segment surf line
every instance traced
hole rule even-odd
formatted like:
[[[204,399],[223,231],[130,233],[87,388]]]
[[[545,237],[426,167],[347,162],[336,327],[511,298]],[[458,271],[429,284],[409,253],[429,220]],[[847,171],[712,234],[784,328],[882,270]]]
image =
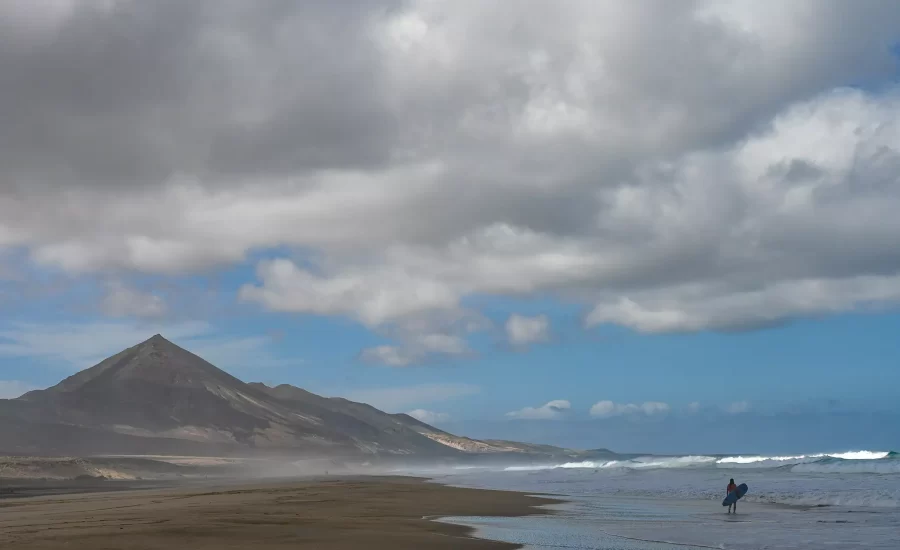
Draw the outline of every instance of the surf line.
[[[700,544],[690,544],[639,538],[629,537],[610,533],[603,531],[599,531],[602,533],[613,538],[620,538],[626,540],[645,542],[681,547],[700,548],[714,550],[723,550],[722,546],[715,547],[711,546],[707,546]],[[582,546],[559,545],[540,543],[539,546],[543,548],[574,549],[572,550],[591,550],[586,547]],[[474,537],[480,540],[494,540],[480,537]]]
[[[632,541],[653,543],[681,547],[701,548],[712,550],[724,550],[724,546],[709,546],[701,544],[680,543],[676,542],[660,540],[636,538],[613,533],[599,529],[597,531],[609,537]],[[546,544],[541,543],[540,546],[548,548],[573,549],[576,550],[588,550],[581,546],[560,545]],[[435,521],[440,522],[440,520],[451,516],[423,516],[422,520]],[[480,526],[463,523],[456,523],[456,525],[463,525],[474,529],[477,532]],[[482,540],[496,540],[480,537],[476,535],[475,537],[460,537],[463,538],[476,538]]]
[[[683,547],[701,548],[713,550],[723,550],[724,546],[709,546],[701,544],[697,544],[681,543],[669,541],[649,539],[645,539],[634,537],[630,537],[601,530],[597,530],[600,532],[611,537],[634,541],[645,542]]]

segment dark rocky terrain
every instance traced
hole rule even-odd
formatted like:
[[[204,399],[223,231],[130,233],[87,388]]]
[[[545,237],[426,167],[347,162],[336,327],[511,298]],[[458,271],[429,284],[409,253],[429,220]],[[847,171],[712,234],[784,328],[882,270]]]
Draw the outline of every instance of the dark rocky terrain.
[[[566,454],[562,449],[503,441],[477,441],[444,432],[404,414],[388,414],[371,406],[339,398],[326,398],[289,385],[271,387],[257,383],[245,383],[159,335],[123,351],[44,390],[33,391],[13,400],[0,400],[0,454],[57,456],[122,455],[272,456],[339,457],[453,458],[475,455]]]

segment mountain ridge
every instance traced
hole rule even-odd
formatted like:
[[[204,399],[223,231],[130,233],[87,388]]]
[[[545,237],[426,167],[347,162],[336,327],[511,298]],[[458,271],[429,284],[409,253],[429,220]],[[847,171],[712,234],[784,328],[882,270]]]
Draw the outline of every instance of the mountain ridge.
[[[406,415],[385,413],[370,405],[336,397],[324,397],[286,383],[275,386],[244,382],[158,334],[122,351],[43,390],[33,390],[13,400],[0,400],[0,451],[14,453],[55,454],[144,453],[162,450],[165,454],[182,449],[198,454],[279,454],[313,456],[375,456],[456,458],[470,454],[523,453],[539,446],[506,442],[498,444],[453,435]]]

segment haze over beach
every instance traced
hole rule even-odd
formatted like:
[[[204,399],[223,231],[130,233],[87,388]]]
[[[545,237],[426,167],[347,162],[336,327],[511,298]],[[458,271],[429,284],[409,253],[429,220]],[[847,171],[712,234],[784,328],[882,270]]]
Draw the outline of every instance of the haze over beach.
[[[221,547],[224,535],[252,546],[346,548],[391,532],[390,547],[669,548],[889,548],[900,525],[900,94],[900,4],[883,0],[736,0],[501,2],[406,0],[287,2],[90,0],[0,1],[0,498],[3,547],[112,548],[111,533],[142,548]],[[750,487],[734,515],[720,505],[731,478]],[[134,508],[134,515],[111,513],[91,523],[92,507],[106,498]],[[566,503],[538,509],[530,494],[550,494]],[[29,507],[50,493],[60,495],[50,506]],[[304,521],[320,530],[296,535]]]

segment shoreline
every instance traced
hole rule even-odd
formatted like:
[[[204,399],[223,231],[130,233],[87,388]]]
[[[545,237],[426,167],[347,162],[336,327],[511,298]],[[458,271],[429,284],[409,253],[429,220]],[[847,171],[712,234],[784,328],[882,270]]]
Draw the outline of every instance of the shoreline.
[[[130,547],[165,550],[186,547],[198,550],[228,548],[307,548],[345,550],[360,548],[410,550],[423,548],[489,550],[514,549],[522,546],[474,537],[475,528],[441,522],[434,519],[456,516],[515,517],[553,513],[538,506],[560,503],[559,499],[516,492],[452,487],[420,477],[348,477],[328,479],[241,482],[162,489],[152,488],[74,494],[70,493],[0,500],[0,547],[11,550],[41,550],[64,546],[70,550],[97,550]]]

